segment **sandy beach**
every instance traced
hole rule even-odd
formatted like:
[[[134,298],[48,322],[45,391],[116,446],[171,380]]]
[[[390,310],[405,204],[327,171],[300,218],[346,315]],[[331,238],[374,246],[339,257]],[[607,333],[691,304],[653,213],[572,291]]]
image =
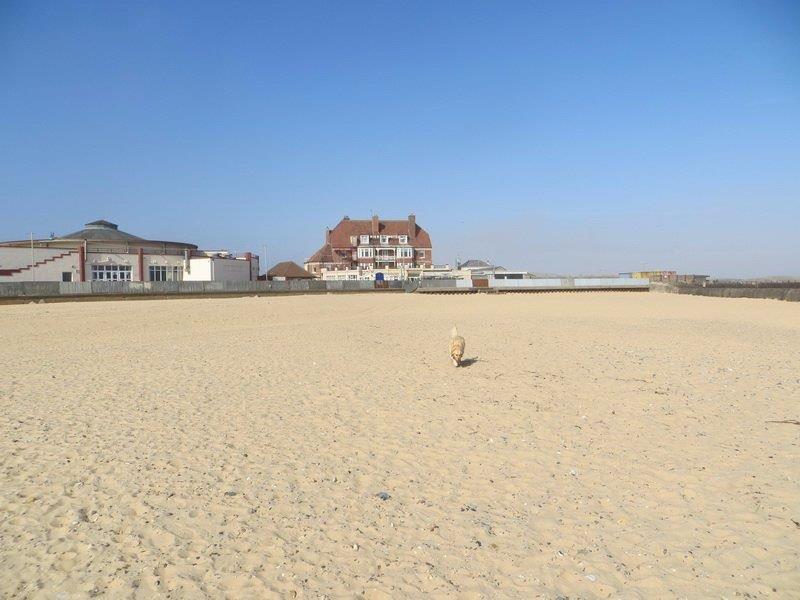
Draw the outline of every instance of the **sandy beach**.
[[[420,598],[597,598],[800,597],[800,426],[787,421],[800,419],[800,305],[767,300],[734,300],[662,294],[571,294],[439,296],[380,294],[44,304],[0,306],[0,461],[0,596],[8,598]],[[447,354],[453,323],[466,339],[467,367],[453,368]]]

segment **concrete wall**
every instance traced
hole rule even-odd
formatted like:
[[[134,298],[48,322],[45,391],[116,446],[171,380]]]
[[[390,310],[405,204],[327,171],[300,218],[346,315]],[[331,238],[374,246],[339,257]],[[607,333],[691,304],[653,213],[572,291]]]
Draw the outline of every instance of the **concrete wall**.
[[[536,289],[559,288],[566,286],[561,279],[502,279],[490,278],[489,283],[490,287],[497,288],[525,288]]]
[[[472,291],[471,281],[450,279],[425,280],[418,282],[385,281],[380,287],[373,281],[325,281],[313,280],[279,281],[228,281],[128,282],[88,281],[84,283],[32,282],[0,283],[0,298],[51,297],[97,295],[136,295],[227,294],[333,292],[349,292],[381,290],[430,291]],[[631,285],[611,286],[615,279],[600,279],[596,281],[566,279],[502,280],[491,281],[495,289],[520,290],[622,289],[630,289]],[[647,287],[640,279],[637,287],[646,291]],[[795,293],[800,297],[800,290],[780,290]],[[751,292],[760,290],[736,290],[740,292]],[[247,266],[246,261],[238,261]],[[523,281],[530,285],[522,286]]]
[[[649,282],[645,279],[607,278],[564,278],[507,280],[488,277],[488,283],[489,289],[508,290],[560,290],[583,289],[640,289],[645,290],[649,289]],[[419,281],[419,289],[441,290],[452,289],[473,289],[472,279],[431,279]]]
[[[213,281],[223,281],[227,282],[242,281],[251,281],[251,276],[250,270],[251,266],[249,262],[245,260],[230,259],[222,258],[213,258]]]
[[[645,278],[625,278],[621,277],[615,278],[601,278],[574,278],[574,286],[577,288],[645,288],[649,287],[649,280]]]
[[[65,296],[142,295],[232,294],[243,293],[341,292],[372,291],[376,289],[374,282],[352,281],[325,282],[318,280],[299,280],[295,281],[215,281],[143,282],[92,281],[67,283],[51,282],[34,282],[0,283],[0,298],[53,297]],[[414,286],[400,282],[386,282],[383,289],[412,291]]]
[[[25,267],[31,264],[31,248],[4,247],[0,247],[0,269],[15,269]],[[34,248],[33,251],[34,262],[41,261],[64,253],[69,251],[68,249],[48,248]]]

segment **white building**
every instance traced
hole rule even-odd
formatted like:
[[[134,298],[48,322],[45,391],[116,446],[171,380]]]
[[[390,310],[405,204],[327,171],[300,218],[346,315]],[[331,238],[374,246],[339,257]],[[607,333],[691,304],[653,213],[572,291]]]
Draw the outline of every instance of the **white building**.
[[[148,240],[119,230],[116,224],[101,220],[86,224],[83,230],[50,239],[0,242],[0,282],[41,281],[79,282],[97,280],[112,281],[257,281],[259,269],[259,257],[251,253],[235,256],[225,252],[202,252],[192,243]]]

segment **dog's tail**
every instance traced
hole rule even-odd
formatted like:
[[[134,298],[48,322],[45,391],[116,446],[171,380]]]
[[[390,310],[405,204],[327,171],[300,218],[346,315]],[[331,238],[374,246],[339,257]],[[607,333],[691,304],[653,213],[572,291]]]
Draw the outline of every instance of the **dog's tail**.
[[[458,331],[456,326],[454,325],[451,331],[451,337],[454,338],[458,337],[459,335]]]

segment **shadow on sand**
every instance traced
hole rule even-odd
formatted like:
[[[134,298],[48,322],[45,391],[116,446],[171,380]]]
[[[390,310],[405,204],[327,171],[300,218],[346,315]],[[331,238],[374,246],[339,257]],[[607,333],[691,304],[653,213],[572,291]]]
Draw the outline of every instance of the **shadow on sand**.
[[[478,357],[471,357],[473,358],[468,358],[462,359],[459,366],[462,367],[467,367],[471,366],[477,362],[479,361]]]

